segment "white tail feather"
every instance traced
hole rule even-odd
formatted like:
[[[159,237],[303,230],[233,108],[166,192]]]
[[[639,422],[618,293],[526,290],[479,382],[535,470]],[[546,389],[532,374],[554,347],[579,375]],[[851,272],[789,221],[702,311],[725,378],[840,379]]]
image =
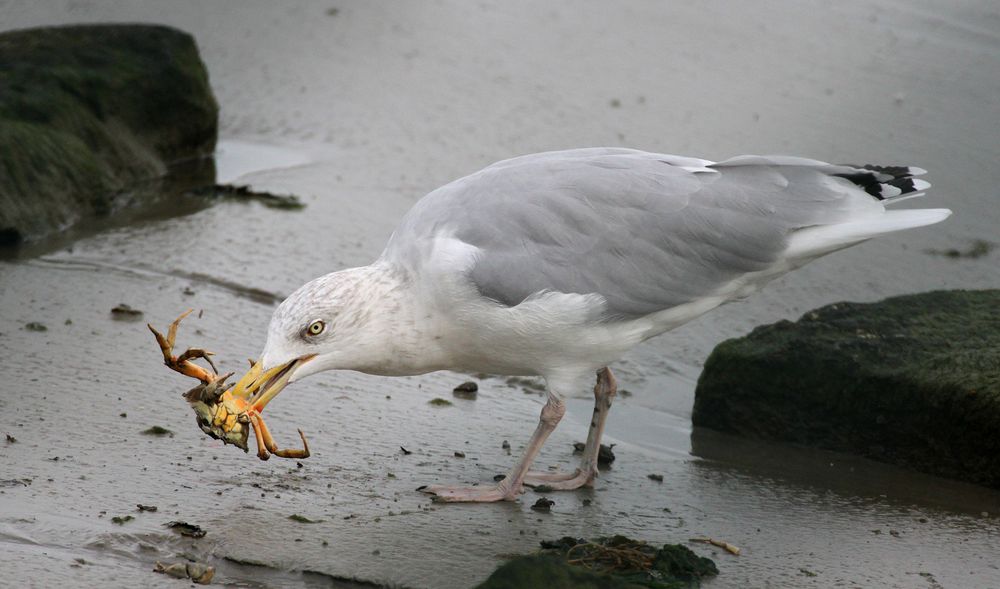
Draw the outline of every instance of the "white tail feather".
[[[909,193],[893,197],[887,198],[882,201],[884,205],[891,206],[903,201],[908,200],[912,198],[919,198],[924,196],[927,194],[924,192],[917,192],[913,193]]]
[[[945,220],[953,212],[948,209],[916,209],[906,210],[886,211],[880,214],[868,215],[855,220],[836,224],[810,227],[795,232],[790,236],[786,257],[792,259],[808,260],[861,242],[882,234],[929,225]]]

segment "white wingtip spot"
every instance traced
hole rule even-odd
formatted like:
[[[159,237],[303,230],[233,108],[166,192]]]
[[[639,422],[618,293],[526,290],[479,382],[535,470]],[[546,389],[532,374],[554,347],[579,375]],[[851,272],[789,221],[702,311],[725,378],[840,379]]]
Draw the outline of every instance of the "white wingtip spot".
[[[881,184],[880,189],[881,198],[886,199],[890,199],[897,196],[901,195],[902,193],[901,189],[887,184]]]

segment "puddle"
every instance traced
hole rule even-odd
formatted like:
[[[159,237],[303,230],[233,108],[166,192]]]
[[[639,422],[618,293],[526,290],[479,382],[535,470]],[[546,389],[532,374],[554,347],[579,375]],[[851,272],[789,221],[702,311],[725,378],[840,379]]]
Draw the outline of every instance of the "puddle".
[[[242,177],[264,170],[281,169],[304,165],[311,162],[311,156],[304,151],[283,147],[234,139],[225,139],[218,142],[215,155],[216,171],[216,184],[238,184]]]

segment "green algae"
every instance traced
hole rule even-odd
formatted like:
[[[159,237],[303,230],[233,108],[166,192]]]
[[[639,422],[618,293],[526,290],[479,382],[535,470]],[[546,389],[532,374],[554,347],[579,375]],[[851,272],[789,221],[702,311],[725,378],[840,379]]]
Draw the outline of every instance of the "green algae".
[[[797,322],[783,321],[756,329],[747,336],[723,342],[710,355],[697,385],[693,424],[756,438],[776,440],[853,453],[935,474],[1000,488],[1000,396],[1000,290],[940,291],[892,298],[873,304],[839,303],[808,312]]]
[[[667,544],[657,547],[619,535],[588,540],[565,537],[555,541],[543,541],[541,553],[517,557],[500,566],[478,589],[680,589],[698,587],[702,579],[717,575],[718,569],[712,560],[699,556],[683,545]]]
[[[137,182],[162,176],[171,162],[211,154],[216,140],[218,108],[209,86],[207,73],[191,36],[168,27],[145,25],[88,25],[17,30],[0,34],[0,161],[0,245],[12,245],[63,229],[88,216],[106,215],[131,202],[129,188]]]

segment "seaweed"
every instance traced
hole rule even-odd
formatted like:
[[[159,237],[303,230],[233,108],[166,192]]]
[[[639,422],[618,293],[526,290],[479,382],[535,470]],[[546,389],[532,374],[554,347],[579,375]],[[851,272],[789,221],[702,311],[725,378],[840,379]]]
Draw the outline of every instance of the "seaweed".
[[[193,195],[217,198],[225,198],[245,202],[256,201],[269,208],[283,210],[300,210],[306,207],[296,195],[283,195],[262,191],[255,190],[246,185],[214,184],[214,185],[194,189],[190,191]]]
[[[541,543],[542,549],[538,554],[516,557],[498,568],[478,589],[676,589],[698,587],[702,579],[717,575],[719,571],[711,559],[699,556],[683,545],[667,544],[658,547],[620,535],[587,540],[568,537]]]
[[[168,436],[173,437],[174,433],[168,429],[158,425],[153,425],[140,433],[144,435],[161,436]]]

